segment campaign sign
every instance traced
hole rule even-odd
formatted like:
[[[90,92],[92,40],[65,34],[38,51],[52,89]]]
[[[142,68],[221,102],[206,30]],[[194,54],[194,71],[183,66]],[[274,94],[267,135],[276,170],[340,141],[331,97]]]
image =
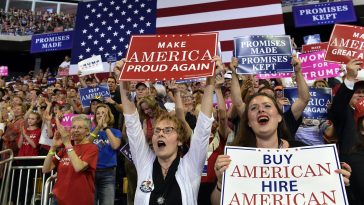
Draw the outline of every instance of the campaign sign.
[[[121,149],[120,147],[120,151],[126,158],[127,159],[131,162],[133,163],[132,155],[130,150],[130,146],[128,142],[127,144],[125,144]]]
[[[72,121],[73,117],[80,115],[78,114],[64,114],[62,119],[61,120],[61,124],[66,130],[70,130],[72,126]],[[94,115],[87,115],[87,118],[91,120],[95,119],[94,118]]]
[[[65,32],[62,32],[45,34],[35,35],[32,36],[31,45],[31,53],[36,53],[54,51],[72,49],[73,35],[73,31],[69,31]]]
[[[326,51],[319,51],[315,52],[302,54],[299,55],[299,59],[301,59],[302,63],[302,72],[306,80],[314,80],[322,78],[325,78],[336,77],[340,75],[340,64],[329,62],[324,61],[324,56],[325,58]]]
[[[55,78],[48,78],[47,81],[47,85],[51,85],[56,83],[57,79]]]
[[[325,25],[339,23],[349,22],[353,22],[357,21],[354,7],[352,1],[343,1],[339,2],[333,2],[318,4],[299,6],[292,6],[293,17],[294,16],[295,27],[301,27],[312,26]]]
[[[238,37],[234,39],[234,56],[238,58],[238,66],[236,70],[237,74],[273,74],[285,72],[293,72],[293,68],[290,63],[292,53],[291,40],[289,36],[257,36],[248,36]]]
[[[105,72],[104,70],[103,63],[101,57],[101,55],[97,55],[81,61],[78,64],[78,70],[81,71],[81,76],[83,76],[96,73],[100,73]]]
[[[334,144],[312,146],[283,149],[272,149],[241,147],[225,146],[225,154],[230,156],[230,165],[224,173],[223,178],[221,196],[221,205],[275,205],[304,204],[348,205],[346,193],[342,175],[336,173],[335,170],[340,169],[340,161]]]
[[[331,104],[332,100],[332,92],[331,88],[309,88],[309,90],[311,97],[302,115],[303,119],[327,119],[328,111],[327,104]],[[291,105],[286,105],[284,106],[284,110],[288,110],[290,106],[298,99],[298,93],[297,88],[284,88],[283,93],[284,97],[288,99]]]
[[[91,88],[83,88],[79,89],[79,94],[81,99],[81,103],[83,108],[90,107],[91,100],[95,98],[96,97],[100,97],[104,98],[112,96],[110,94],[110,93],[109,89],[107,85],[101,85]]]
[[[327,52],[325,59],[327,61],[332,61],[345,64],[351,59],[356,58],[360,60],[364,60],[364,27],[338,24],[334,26],[330,39],[328,43]]]
[[[320,43],[321,41],[320,34],[314,34],[312,35],[304,36],[304,44],[307,44],[305,45]]]
[[[120,80],[155,81],[161,80],[198,78],[212,76],[214,72],[215,64],[211,60],[214,55],[216,55],[218,33],[202,33],[200,34],[187,34],[181,35],[177,34],[161,35],[138,35],[132,36],[130,42],[125,64],[124,65],[121,71]]]
[[[8,67],[6,66],[0,66],[0,76],[8,76]]]
[[[312,52],[323,50],[326,50],[328,45],[328,42],[323,42],[321,43],[312,44],[306,45],[302,45],[302,51],[303,53]]]

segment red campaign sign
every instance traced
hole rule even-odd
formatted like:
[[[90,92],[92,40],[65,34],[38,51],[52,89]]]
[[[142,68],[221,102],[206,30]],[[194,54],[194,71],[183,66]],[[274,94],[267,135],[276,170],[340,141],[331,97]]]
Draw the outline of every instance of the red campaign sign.
[[[306,45],[302,45],[302,51],[303,53],[314,52],[324,50],[326,50],[328,45],[328,42],[321,42],[323,43],[318,43]]]
[[[364,60],[364,27],[354,26],[348,25],[336,24],[332,32],[329,42],[326,55],[325,57],[325,61],[331,61],[345,64],[351,59],[356,58],[360,60]]]
[[[211,61],[212,57],[216,54],[218,33],[202,33],[200,34],[194,34],[142,35],[132,36],[130,42],[125,64],[122,69],[119,79],[122,80],[133,80],[142,81],[146,80],[151,81],[177,79],[175,80],[197,78],[212,76],[214,72],[215,64]]]

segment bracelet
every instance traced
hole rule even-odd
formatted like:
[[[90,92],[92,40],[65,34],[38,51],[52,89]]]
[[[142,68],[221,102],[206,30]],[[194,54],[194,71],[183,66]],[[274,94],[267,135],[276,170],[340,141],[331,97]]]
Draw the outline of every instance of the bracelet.
[[[48,155],[53,155],[51,156],[56,155],[56,152],[55,152],[51,150],[49,150]]]
[[[73,151],[74,151],[73,148],[66,149],[68,154],[70,152]]]
[[[55,158],[59,161],[62,159],[55,153]]]
[[[220,189],[217,183],[216,185],[216,189],[220,192],[221,192],[221,187]]]
[[[94,139],[98,138],[97,137],[97,135],[93,133],[90,133],[90,136]]]

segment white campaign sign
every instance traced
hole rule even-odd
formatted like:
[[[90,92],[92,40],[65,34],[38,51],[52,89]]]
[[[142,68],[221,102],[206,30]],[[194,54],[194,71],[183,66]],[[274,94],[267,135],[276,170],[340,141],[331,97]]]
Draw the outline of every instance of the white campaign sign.
[[[79,62],[78,65],[78,70],[81,71],[81,76],[97,73],[105,72],[104,70],[103,63],[101,57],[101,55],[96,55],[98,56],[94,56]]]
[[[225,172],[223,178],[221,197],[221,205],[300,205],[304,204],[309,205],[348,205],[344,183],[341,175],[335,173],[335,169],[339,169],[340,165],[335,145],[322,145],[320,146],[314,146],[285,149],[267,149],[227,146],[225,149],[225,154],[230,156],[232,161],[228,168]]]

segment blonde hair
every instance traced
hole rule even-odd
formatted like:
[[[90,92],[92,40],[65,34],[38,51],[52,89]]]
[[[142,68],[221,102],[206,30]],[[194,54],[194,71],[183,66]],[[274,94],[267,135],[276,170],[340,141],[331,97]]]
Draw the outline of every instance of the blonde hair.
[[[88,115],[83,114],[79,114],[81,115],[78,115],[72,118],[72,124],[76,121],[83,121],[86,128],[90,130],[91,128],[91,120],[86,116]]]
[[[95,109],[95,116],[94,121],[97,125],[98,121],[97,123],[96,113],[99,108],[103,108],[107,109],[108,119],[107,123],[109,127],[110,126],[113,126],[114,124],[114,122],[115,120],[111,110],[109,106],[105,104],[98,104],[96,108]]]

